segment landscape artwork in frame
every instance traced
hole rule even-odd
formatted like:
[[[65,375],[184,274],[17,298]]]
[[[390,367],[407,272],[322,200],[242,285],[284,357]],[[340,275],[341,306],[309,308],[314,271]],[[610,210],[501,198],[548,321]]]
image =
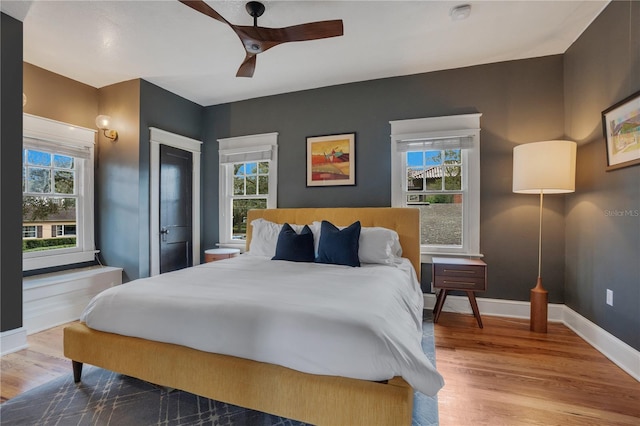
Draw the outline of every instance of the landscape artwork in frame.
[[[607,158],[607,171],[613,170],[633,165],[640,164],[640,91],[621,101],[606,110],[602,114],[602,120],[604,135],[606,140]]]
[[[348,185],[355,185],[355,133],[309,137],[307,139],[307,186],[325,186]]]

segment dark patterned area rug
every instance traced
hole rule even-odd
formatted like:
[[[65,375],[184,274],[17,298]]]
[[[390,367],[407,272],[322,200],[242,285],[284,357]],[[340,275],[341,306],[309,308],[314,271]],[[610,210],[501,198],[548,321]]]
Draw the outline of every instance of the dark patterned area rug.
[[[60,426],[75,425],[149,425],[274,426],[303,426],[303,423],[223,403],[178,390],[170,391],[140,380],[91,366],[86,365],[81,384],[74,384],[71,374],[52,381],[6,402],[0,406],[0,424],[5,425],[56,425]],[[416,392],[414,400],[413,426],[438,425],[437,399]],[[435,366],[435,351],[433,335],[433,324],[429,319],[424,322],[422,347]]]

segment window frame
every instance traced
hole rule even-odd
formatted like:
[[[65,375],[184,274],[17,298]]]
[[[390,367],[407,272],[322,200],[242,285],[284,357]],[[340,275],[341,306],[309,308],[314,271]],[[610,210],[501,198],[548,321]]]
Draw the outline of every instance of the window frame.
[[[273,133],[257,134],[230,138],[218,139],[219,147],[219,246],[237,248],[244,251],[246,244],[245,240],[233,239],[233,225],[232,221],[233,209],[233,200],[240,198],[233,195],[234,164],[249,163],[269,162],[269,188],[267,196],[257,195],[243,198],[267,198],[267,208],[277,208],[277,144],[278,132]]]
[[[48,151],[56,151],[56,146],[65,155],[74,156],[76,164],[76,202],[77,214],[76,227],[77,247],[23,253],[23,271],[33,270],[84,262],[93,261],[95,257],[94,212],[94,150],[96,130],[86,128],[24,113],[23,118],[23,150],[32,147],[37,150],[38,143],[48,147]],[[75,150],[77,154],[84,152],[86,158],[77,157],[72,154]]]
[[[407,164],[406,151],[399,149],[399,145],[412,142],[440,140],[452,140],[458,138],[471,137],[471,146],[461,148],[461,158],[463,170],[462,186],[463,202],[462,246],[433,245],[421,244],[421,254],[425,263],[430,262],[431,255],[460,255],[474,257],[482,257],[480,250],[480,121],[481,113],[391,121],[391,191],[393,207],[409,207],[406,200]],[[428,148],[423,151],[443,150],[448,148]]]
[[[64,229],[63,229],[62,225],[52,225],[52,229],[51,231],[52,237],[59,237],[63,236]]]
[[[38,225],[24,225],[22,226],[23,230],[23,235],[22,239],[28,239],[37,238],[38,232]],[[31,234],[31,232],[30,231],[26,231],[25,228],[33,228],[33,236],[25,236],[25,233],[28,232]]]
[[[55,232],[53,228],[52,229],[52,238],[61,237],[65,237],[71,235],[76,236],[77,232],[77,225],[56,224],[51,226],[55,228]],[[67,233],[67,228],[69,227],[72,226],[75,228],[73,234]]]

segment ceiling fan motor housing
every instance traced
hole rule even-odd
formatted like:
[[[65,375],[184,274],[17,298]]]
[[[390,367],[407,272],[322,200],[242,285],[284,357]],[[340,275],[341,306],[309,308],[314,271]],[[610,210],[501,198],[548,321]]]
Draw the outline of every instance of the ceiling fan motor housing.
[[[256,21],[255,20],[263,14],[265,10],[265,6],[260,2],[256,1],[251,1],[246,4],[246,9],[250,16],[254,17],[254,25],[256,25]]]

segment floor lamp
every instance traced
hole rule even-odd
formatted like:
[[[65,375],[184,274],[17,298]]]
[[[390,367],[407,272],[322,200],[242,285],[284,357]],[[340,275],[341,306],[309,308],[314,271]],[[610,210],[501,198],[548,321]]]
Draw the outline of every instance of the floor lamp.
[[[538,276],[536,285],[530,292],[531,309],[530,314],[530,330],[536,332],[547,333],[547,316],[548,294],[542,284],[541,273],[542,251],[542,235],[543,195],[575,192],[575,179],[576,143],[562,140],[549,141],[524,144],[515,147],[513,153],[513,193],[540,194],[539,224],[538,265]]]

